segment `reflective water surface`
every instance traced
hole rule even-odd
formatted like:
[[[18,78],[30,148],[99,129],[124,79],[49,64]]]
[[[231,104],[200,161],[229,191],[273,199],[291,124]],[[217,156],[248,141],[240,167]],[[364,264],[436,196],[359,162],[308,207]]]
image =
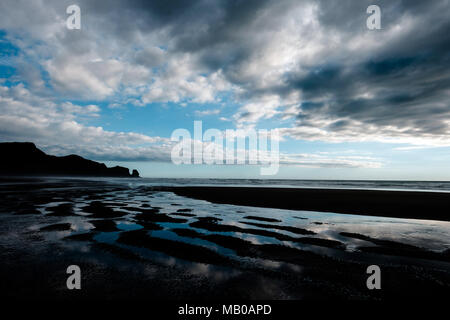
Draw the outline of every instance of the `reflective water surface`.
[[[2,183],[1,192],[4,200],[0,207],[0,246],[7,248],[25,248],[29,246],[55,244],[66,250],[89,253],[92,243],[103,245],[118,256],[148,261],[168,267],[180,267],[188,274],[207,276],[210,281],[221,281],[235,277],[244,269],[257,267],[266,270],[279,270],[301,275],[305,267],[318,266],[328,263],[336,263],[334,259],[353,261],[375,260],[396,262],[414,261],[420,265],[436,265],[449,272],[450,223],[446,222],[349,215],[333,213],[285,210],[218,204],[178,196],[170,192],[155,191],[141,183],[108,183],[83,180],[29,181],[22,183]],[[30,240],[30,235],[36,235],[34,240]]]

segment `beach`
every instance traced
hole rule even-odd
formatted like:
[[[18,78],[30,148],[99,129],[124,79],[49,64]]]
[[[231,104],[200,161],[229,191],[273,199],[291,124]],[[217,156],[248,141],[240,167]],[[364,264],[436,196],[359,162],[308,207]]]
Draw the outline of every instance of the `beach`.
[[[414,219],[450,221],[450,193],[440,192],[371,190],[358,190],[303,188],[289,188],[239,187],[191,186],[193,187],[174,187],[166,189],[183,196],[206,200],[217,203],[295,210],[334,212],[345,214],[366,215]]]
[[[125,180],[43,178],[3,179],[0,184],[0,220],[1,296],[12,299],[111,300],[124,299],[185,301],[194,299],[213,300],[247,299],[270,300],[394,300],[415,298],[432,299],[448,296],[450,292],[450,224],[445,213],[449,195],[443,192],[309,189],[225,186],[168,186]],[[68,265],[79,265],[82,275],[82,290],[68,290],[66,286]],[[382,271],[382,290],[369,290],[366,285],[368,275],[366,270],[369,265],[378,265]]]

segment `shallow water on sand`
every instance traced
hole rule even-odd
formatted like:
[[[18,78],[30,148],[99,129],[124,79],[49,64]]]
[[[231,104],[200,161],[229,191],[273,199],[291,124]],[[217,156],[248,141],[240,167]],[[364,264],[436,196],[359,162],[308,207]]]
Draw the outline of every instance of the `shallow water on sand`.
[[[310,263],[298,261],[316,261],[319,265],[323,256],[351,261],[364,259],[397,262],[410,260],[420,263],[436,265],[449,271],[450,222],[390,218],[332,213],[261,208],[212,203],[179,196],[171,192],[156,191],[140,183],[112,184],[82,180],[50,180],[21,184],[3,184],[0,189],[5,200],[0,206],[0,246],[14,250],[25,248],[31,244],[45,246],[50,243],[60,245],[64,250],[89,251],[89,246],[94,243],[108,245],[117,251],[118,256],[130,254],[137,259],[142,259],[163,265],[182,267],[186,273],[203,275],[215,280],[229,278],[240,272],[242,266],[255,266],[270,270],[288,270],[297,274]],[[305,251],[314,254],[305,258]],[[34,235],[38,240],[30,240],[30,235]]]
[[[356,215],[347,215],[325,212],[299,211],[239,206],[224,204],[214,204],[206,201],[177,196],[171,192],[156,192],[138,186],[101,193],[101,202],[113,210],[120,210],[125,215],[112,219],[111,223],[116,230],[103,230],[93,225],[90,213],[84,210],[90,202],[96,201],[84,195],[73,198],[68,202],[62,201],[53,201],[36,205],[37,210],[44,213],[33,222],[34,215],[25,215],[29,230],[38,230],[48,224],[70,223],[70,230],[50,232],[45,233],[46,237],[54,241],[69,236],[99,229],[94,239],[100,242],[114,243],[121,232],[145,229],[137,216],[147,209],[156,208],[155,214],[161,214],[175,221],[163,221],[166,219],[156,219],[155,223],[163,229],[150,231],[152,237],[184,242],[207,247],[226,255],[233,255],[233,251],[208,241],[175,233],[173,229],[191,229],[203,235],[217,234],[240,238],[255,244],[282,244],[308,250],[324,252],[332,255],[336,249],[328,250],[326,243],[323,245],[298,243],[273,237],[273,233],[295,238],[317,238],[338,241],[343,244],[341,250],[354,251],[359,245],[376,246],[369,241],[341,235],[342,232],[362,234],[369,237],[403,243],[438,252],[450,249],[450,222],[391,218]],[[190,226],[201,218],[217,218],[216,224],[232,226],[237,230],[216,230],[212,231],[207,228]],[[43,217],[49,216],[48,208],[55,208],[63,204],[72,204],[74,215],[62,216],[46,221]],[[312,234],[300,234],[294,230],[277,229],[277,226],[297,228]],[[77,183],[68,186],[56,191],[70,193]],[[268,235],[254,234],[254,229],[268,231]],[[47,188],[40,191],[51,191],[56,189]],[[24,217],[15,215],[16,219]]]

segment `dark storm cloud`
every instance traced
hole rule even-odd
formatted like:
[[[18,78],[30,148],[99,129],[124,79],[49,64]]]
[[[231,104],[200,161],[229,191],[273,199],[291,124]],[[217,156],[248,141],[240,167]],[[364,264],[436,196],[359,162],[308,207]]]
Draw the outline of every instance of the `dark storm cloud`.
[[[192,0],[188,1],[180,0],[154,0],[150,1],[140,0],[86,1],[79,5],[85,9],[86,14],[92,17],[110,21],[117,26],[118,36],[121,36],[120,30],[138,30],[144,32],[150,32],[167,27],[170,35],[169,41],[175,43],[175,49],[186,51],[197,51],[216,44],[223,44],[237,36],[252,20],[259,10],[268,4],[269,0],[220,0],[216,1],[202,0]]]
[[[277,12],[280,8],[267,1],[256,1],[219,2],[213,25],[204,17],[213,16],[206,12],[198,13],[196,19],[208,22],[206,31],[198,33],[180,32],[180,28],[175,28],[172,35],[176,40],[176,50],[199,52],[201,61],[210,68],[223,68],[229,81],[239,84],[248,90],[244,97],[251,99],[265,93],[287,94],[296,91],[301,92],[303,100],[299,125],[303,117],[337,120],[326,129],[338,132],[353,126],[349,119],[376,126],[393,126],[402,131],[424,134],[450,134],[447,122],[450,117],[449,93],[450,85],[450,23],[448,17],[450,10],[449,0],[431,2],[417,1],[377,1],[382,11],[382,30],[376,31],[382,34],[378,39],[382,44],[380,48],[366,54],[366,59],[353,63],[342,63],[331,55],[330,61],[318,61],[305,73],[298,74],[294,70],[284,78],[282,83],[268,88],[258,88],[239,76],[239,65],[251,59],[260,43],[239,36],[251,30],[256,37],[266,27],[271,28],[282,15]],[[367,17],[366,9],[373,1],[322,1],[318,7],[320,25],[328,32],[340,32],[343,42],[358,34],[368,34],[365,21]],[[387,34],[398,25],[403,29],[408,21],[414,26],[393,41],[382,37],[383,32]],[[273,15],[268,15],[260,30],[251,29],[252,23],[263,9],[273,8]],[[243,119],[250,117],[247,111],[240,114]],[[288,9],[291,3],[287,2],[281,9]],[[348,51],[349,55],[358,56],[358,52]],[[316,108],[306,105],[311,100]],[[360,96],[368,92],[367,98]],[[309,124],[316,126],[313,120]]]
[[[137,31],[144,33],[163,32],[166,41],[163,45],[173,52],[180,52],[197,54],[199,58],[199,63],[211,70],[220,69],[226,70],[232,69],[238,64],[250,58],[253,53],[257,50],[254,37],[259,32],[276,28],[280,17],[290,7],[300,4],[303,1],[237,0],[197,0],[187,1],[177,0],[173,1],[161,0],[148,1],[140,0],[86,1],[80,4],[90,21],[101,18],[107,29],[123,41],[131,41]],[[265,9],[267,13],[262,22],[256,24],[257,19]]]
[[[445,135],[450,134],[449,126],[450,114],[450,24],[448,19],[449,1],[417,2],[390,1],[385,7],[381,4],[383,12],[389,12],[389,20],[382,20],[386,29],[398,19],[407,15],[415,26],[394,42],[389,42],[373,54],[369,54],[365,60],[354,64],[318,66],[301,75],[292,72],[285,79],[283,92],[301,91],[304,100],[301,112],[298,116],[298,124],[314,126],[319,119],[336,120],[325,129],[335,132],[349,129],[356,124],[348,120],[354,120],[367,124],[379,126],[392,126],[412,135],[428,134]],[[351,19],[360,5],[350,6],[350,2],[337,2],[332,7],[323,2],[320,8],[326,8],[320,15],[322,23],[347,33],[357,30],[352,23],[359,20]],[[368,93],[368,97],[362,97],[361,93]]]
[[[348,118],[375,125],[382,126],[390,125],[399,128],[415,128],[418,132],[437,134],[448,134],[448,126],[447,122],[450,116],[450,108],[448,91],[450,87],[450,63],[443,53],[437,52],[432,58],[414,57],[395,57],[376,61],[372,60],[362,65],[355,66],[347,72],[334,68],[314,72],[303,78],[290,84],[296,90],[301,90],[306,99],[317,99],[324,103],[313,110],[314,114],[332,119]],[[373,92],[373,96],[369,98],[358,97],[358,89],[363,84],[368,92]],[[332,126],[330,130],[338,130],[343,126]],[[303,108],[304,112],[309,113],[312,108]]]
[[[251,100],[265,94],[277,94],[283,97],[296,91],[302,93],[301,112],[298,116],[300,123],[315,126],[314,119],[336,119],[327,129],[337,131],[353,125],[348,119],[379,126],[394,126],[400,130],[434,134],[446,134],[449,130],[446,122],[449,117],[448,93],[450,80],[450,60],[449,56],[450,40],[448,13],[450,8],[448,1],[377,1],[382,11],[382,30],[374,32],[387,33],[398,24],[402,29],[402,23],[410,22],[413,26],[393,41],[379,37],[382,45],[371,53],[366,53],[365,60],[353,63],[341,63],[330,54],[330,61],[317,60],[316,65],[308,66],[307,72],[290,71],[281,78],[279,83],[263,88],[258,87],[239,73],[242,64],[249,63],[261,44],[255,38],[267,29],[276,28],[276,22],[283,17],[282,12],[297,4],[287,1],[280,5],[267,1],[196,1],[178,6],[168,5],[158,2],[138,2],[131,2],[131,7],[143,12],[151,19],[168,28],[173,51],[196,53],[200,64],[212,70],[221,68],[229,81],[246,89],[241,97]],[[343,41],[350,40],[356,35],[368,33],[365,23],[367,18],[366,9],[373,1],[320,1],[318,9],[319,24],[327,31],[340,33]],[[258,25],[261,29],[255,29],[255,22],[263,10],[273,11],[271,15],[265,16],[263,25]],[[250,112],[241,112],[240,117],[245,120],[250,117]],[[346,53],[357,57],[359,53],[350,51]],[[368,93],[368,97],[360,97],[364,93]],[[155,27],[150,22],[146,27]]]

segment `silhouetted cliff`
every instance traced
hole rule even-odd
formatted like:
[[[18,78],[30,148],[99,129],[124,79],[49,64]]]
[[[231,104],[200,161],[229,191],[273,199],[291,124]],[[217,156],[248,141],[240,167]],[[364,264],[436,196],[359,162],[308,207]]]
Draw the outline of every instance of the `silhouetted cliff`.
[[[117,166],[109,169],[105,164],[85,159],[76,155],[71,155],[60,157],[49,155],[40,150],[33,143],[27,142],[23,143],[11,142],[6,143],[0,143],[0,175],[55,175],[78,176],[126,177],[139,177],[138,171],[134,169],[131,175],[128,168]]]

